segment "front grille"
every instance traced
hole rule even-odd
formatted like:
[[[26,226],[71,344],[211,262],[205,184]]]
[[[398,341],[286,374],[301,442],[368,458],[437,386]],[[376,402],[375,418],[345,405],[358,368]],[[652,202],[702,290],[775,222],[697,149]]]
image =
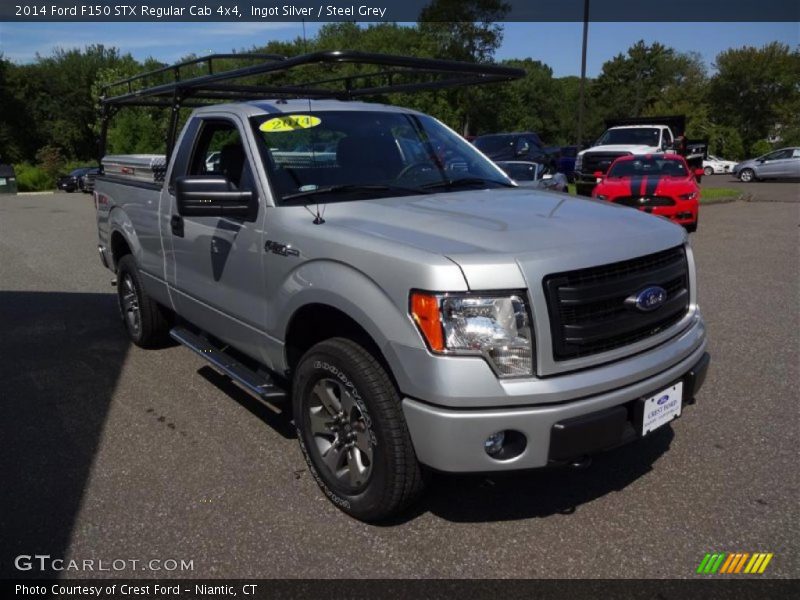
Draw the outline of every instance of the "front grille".
[[[630,154],[629,152],[588,152],[583,155],[582,172],[587,173],[592,173],[599,171],[605,174],[611,164],[616,159],[621,156],[626,156]]]
[[[673,206],[676,204],[673,198],[662,196],[624,196],[613,199],[614,203],[636,208],[643,207],[669,206]]]
[[[548,305],[554,358],[558,360],[572,359],[596,354],[631,344],[656,334],[675,324],[687,313],[689,306],[688,264],[684,248],[678,247],[669,250],[631,260],[563,273],[548,275],[543,282]],[[668,292],[663,305],[651,312],[643,312],[626,304],[624,300],[650,286],[660,286]]]

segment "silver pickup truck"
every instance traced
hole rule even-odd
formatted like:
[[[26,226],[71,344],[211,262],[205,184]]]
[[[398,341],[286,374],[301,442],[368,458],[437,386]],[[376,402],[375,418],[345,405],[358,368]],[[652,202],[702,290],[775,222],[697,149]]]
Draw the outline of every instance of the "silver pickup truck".
[[[330,500],[350,515],[368,521],[386,518],[407,506],[422,491],[425,471],[496,472],[560,465],[585,465],[592,454],[640,438],[680,416],[702,385],[709,360],[704,326],[698,306],[692,251],[683,228],[639,211],[568,195],[520,188],[472,145],[431,116],[395,106],[348,101],[280,99],[197,107],[186,123],[168,163],[162,155],[106,156],[95,189],[101,262],[115,273],[121,313],[130,340],[142,347],[161,346],[169,336],[192,349],[253,394],[273,402],[290,401],[299,442],[311,473]]]

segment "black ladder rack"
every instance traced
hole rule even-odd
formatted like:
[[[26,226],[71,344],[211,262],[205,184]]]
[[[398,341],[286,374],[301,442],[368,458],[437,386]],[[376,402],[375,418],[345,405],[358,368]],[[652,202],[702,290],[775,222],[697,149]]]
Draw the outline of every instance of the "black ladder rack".
[[[167,142],[167,157],[171,154],[177,135],[178,114],[181,108],[192,108],[216,102],[244,101],[267,97],[326,98],[347,100],[355,98],[393,93],[404,93],[508,81],[524,77],[525,70],[495,65],[344,50],[316,52],[292,57],[268,54],[212,54],[144,73],[103,86],[100,104],[102,113],[100,149],[101,159],[104,153],[109,119],[121,108],[129,106],[170,108],[172,112]],[[317,78],[296,82],[243,83],[242,80],[259,76],[286,76],[290,78],[304,67],[327,66],[330,72],[343,64],[377,68],[363,72]],[[220,60],[254,61],[249,65],[221,71],[214,71]],[[163,81],[148,87],[146,82],[157,78]],[[204,67],[204,74],[196,75],[197,70]]]

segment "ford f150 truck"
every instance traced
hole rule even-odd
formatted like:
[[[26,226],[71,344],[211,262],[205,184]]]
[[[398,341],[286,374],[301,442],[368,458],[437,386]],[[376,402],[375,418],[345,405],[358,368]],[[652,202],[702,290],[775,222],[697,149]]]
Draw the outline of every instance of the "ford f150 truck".
[[[259,90],[250,85],[224,88],[220,72],[103,98],[106,108],[188,98],[246,100],[196,107],[167,156],[105,156],[95,189],[101,262],[115,273],[121,317],[131,341],[144,348],[162,345],[169,334],[253,394],[274,404],[285,400],[292,413],[302,453],[317,484],[336,506],[358,519],[374,521],[399,512],[421,493],[425,471],[498,472],[561,465],[585,465],[594,453],[636,440],[668,424],[693,403],[709,364],[692,253],[685,230],[665,220],[609,203],[520,188],[474,147],[436,119],[411,109],[354,101],[359,89],[349,81],[343,98],[310,84],[301,90],[313,99],[247,100]],[[272,73],[298,64],[352,62],[417,68],[424,77],[438,69],[472,84],[519,75],[499,67],[334,51],[290,59],[274,58],[234,74]],[[401,91],[441,82],[408,83],[405,70]],[[385,86],[368,83],[363,94],[384,93]],[[324,148],[321,158],[308,148]]]
[[[575,177],[576,191],[579,195],[590,196],[598,181],[597,172],[604,174],[615,160],[621,156],[655,154],[673,152],[683,155],[692,170],[702,167],[702,162],[707,154],[707,142],[703,140],[687,140],[684,135],[685,129],[685,116],[663,116],[608,120],[606,124],[607,129],[593,146],[578,153],[575,164]]]

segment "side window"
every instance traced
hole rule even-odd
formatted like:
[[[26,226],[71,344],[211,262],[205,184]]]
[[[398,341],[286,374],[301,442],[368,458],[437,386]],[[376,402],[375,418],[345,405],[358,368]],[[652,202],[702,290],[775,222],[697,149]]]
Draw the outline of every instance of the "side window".
[[[225,177],[238,189],[243,190],[255,191],[254,179],[238,128],[232,122],[223,120],[206,120],[203,124],[194,149],[188,172],[189,175],[213,175]]]
[[[791,149],[787,150],[780,150],[769,154],[764,156],[764,160],[770,161],[775,160],[790,158],[792,155],[792,150]]]
[[[800,148],[794,148],[793,151],[792,157],[795,158],[800,158]]]
[[[670,131],[664,128],[663,133],[662,145],[665,147],[672,145],[673,141]]]

